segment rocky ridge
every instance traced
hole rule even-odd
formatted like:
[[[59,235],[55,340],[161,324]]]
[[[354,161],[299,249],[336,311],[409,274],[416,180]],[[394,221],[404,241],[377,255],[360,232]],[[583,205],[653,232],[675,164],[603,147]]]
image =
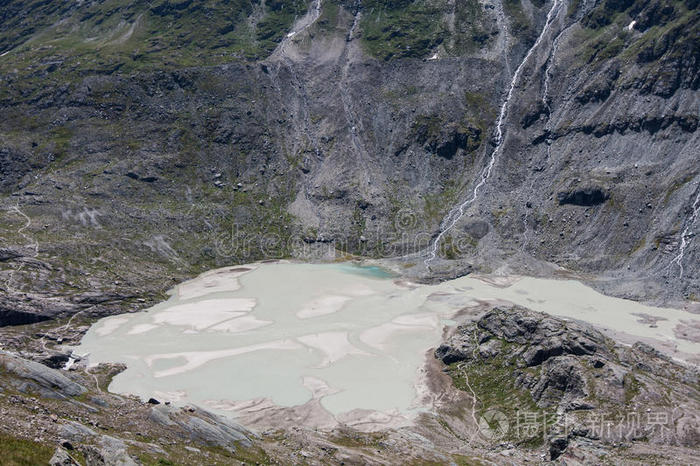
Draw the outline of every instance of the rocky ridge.
[[[590,449],[590,442],[612,445],[616,443],[645,442],[655,445],[672,445],[697,450],[700,440],[700,393],[697,388],[700,375],[696,367],[680,364],[641,342],[629,347],[621,346],[588,325],[561,319],[517,307],[493,309],[474,322],[460,326],[434,353],[445,364],[457,387],[473,394],[479,414],[498,409],[509,420],[537,419],[535,424],[522,429],[514,422],[502,433],[503,437],[518,444],[526,444],[535,440],[545,440],[552,459],[557,459],[571,442],[574,446],[566,459],[576,459],[576,449]]]

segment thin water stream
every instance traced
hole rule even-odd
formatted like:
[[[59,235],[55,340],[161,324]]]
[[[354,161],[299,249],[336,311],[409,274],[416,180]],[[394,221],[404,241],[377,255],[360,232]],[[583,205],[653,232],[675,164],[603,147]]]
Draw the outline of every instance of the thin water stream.
[[[502,103],[496,125],[496,144],[489,157],[487,165],[480,174],[479,180],[473,189],[471,197],[452,209],[445,218],[442,223],[438,234],[435,238],[424,261],[426,267],[436,259],[439,246],[444,237],[457,223],[464,216],[465,208],[477,201],[479,192],[489,179],[504,141],[504,128],[508,107],[513,95],[514,90],[525,66],[532,55],[547,34],[562,0],[555,0],[547,14],[546,22],[540,34],[521,62],[512,77],[506,97]]]

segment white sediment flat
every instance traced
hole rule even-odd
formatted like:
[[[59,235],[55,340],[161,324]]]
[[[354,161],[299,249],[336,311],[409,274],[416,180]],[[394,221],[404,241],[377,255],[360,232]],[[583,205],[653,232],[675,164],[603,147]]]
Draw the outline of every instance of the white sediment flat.
[[[454,314],[485,302],[510,302],[556,316],[589,322],[625,344],[643,340],[679,358],[698,358],[700,344],[677,337],[677,325],[697,325],[700,317],[680,310],[653,307],[626,300],[607,297],[573,280],[550,280],[520,277],[464,277],[434,285],[421,285],[397,279],[377,268],[362,268],[347,264],[305,264],[281,262],[258,264],[214,270],[174,288],[170,299],[144,312],[105,318],[96,323],[87,333],[77,351],[89,354],[90,365],[102,362],[125,362],[129,368],[115,377],[109,388],[112,392],[151,397],[182,404],[201,404],[222,413],[265,417],[273,410],[285,407],[301,410],[303,405],[315,413],[319,425],[327,426],[330,419],[369,429],[383,424],[400,425],[415,414],[420,372],[424,365],[426,351],[440,343],[444,325],[454,325]]]
[[[240,287],[238,277],[253,269],[258,265],[254,264],[253,265],[241,267],[229,267],[205,272],[195,279],[183,283],[177,286],[176,293],[180,299],[191,299],[220,292],[229,292],[237,290]]]
[[[225,331],[231,333],[238,333],[253,330],[264,326],[273,324],[275,322],[257,319],[255,316],[249,315],[244,316],[225,321],[211,327],[210,329],[214,331]]]
[[[318,367],[326,367],[334,363],[347,356],[354,355],[362,355],[371,356],[371,354],[357,348],[348,341],[348,332],[326,332],[322,333],[302,336],[297,338],[299,342],[321,352],[324,357]]]
[[[245,298],[223,298],[221,299],[210,299],[176,305],[168,308],[154,315],[153,320],[154,324],[166,324],[178,326],[187,326],[200,330],[210,327],[224,321],[245,315],[255,307],[255,299]]]
[[[114,332],[121,326],[125,324],[130,320],[128,316],[117,316],[110,319],[101,320],[95,329],[95,333],[100,336],[106,336]]]
[[[148,332],[149,331],[159,327],[157,324],[151,324],[145,323],[147,324],[139,324],[135,325],[129,330],[127,334],[130,335],[134,335]]]
[[[308,303],[306,306],[296,313],[296,316],[301,319],[311,318],[334,313],[340,311],[343,307],[351,298],[348,296],[335,296],[334,295],[317,298]]]

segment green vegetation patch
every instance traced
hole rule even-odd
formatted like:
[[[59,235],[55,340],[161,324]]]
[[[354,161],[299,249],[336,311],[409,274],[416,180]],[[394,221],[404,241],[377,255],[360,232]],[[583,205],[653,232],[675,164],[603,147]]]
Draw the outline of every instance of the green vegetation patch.
[[[339,4],[331,0],[322,1],[321,13],[314,26],[318,30],[326,32],[333,32],[338,26],[338,22],[340,10]]]
[[[503,5],[506,15],[510,18],[511,24],[511,33],[515,36],[523,39],[530,44],[536,40],[536,32],[530,20],[525,13],[520,0],[505,0]]]
[[[282,39],[294,22],[296,18],[305,14],[307,8],[306,3],[302,0],[272,0],[266,2],[266,14],[261,21],[257,23],[256,30],[256,35],[259,48],[265,52],[270,53]]]
[[[1,431],[0,432],[0,453],[1,463],[5,466],[31,466],[48,463],[54,452],[54,448],[44,444],[11,436]]]
[[[295,20],[306,12],[307,5],[304,0],[274,0],[263,3],[253,0],[164,0],[146,1],[107,0],[99,2],[12,2],[10,10],[16,15],[4,22],[0,35],[0,53],[8,52],[3,58],[0,70],[13,73],[15,69],[22,75],[30,75],[34,78],[49,82],[56,74],[62,83],[88,74],[170,69],[186,66],[202,66],[219,64],[239,59],[259,59],[269,55],[289,30]],[[59,3],[72,3],[71,7],[58,7]]]
[[[516,366],[502,356],[482,361],[472,361],[468,363],[454,363],[448,366],[447,370],[453,381],[455,387],[466,392],[475,394],[477,399],[477,416],[482,416],[486,413],[496,411],[503,414],[508,421],[509,425],[505,438],[528,447],[536,447],[542,444],[547,426],[554,424],[556,417],[555,413],[538,407],[527,390],[517,387],[515,379]],[[509,342],[502,341],[504,355],[508,353]],[[537,419],[535,423],[529,423],[529,419]],[[484,420],[489,423],[488,415]]]
[[[459,55],[477,50],[489,44],[492,36],[490,31],[485,27],[487,20],[482,4],[477,0],[456,0],[454,15],[455,30],[454,38],[448,50],[455,55]]]
[[[409,57],[416,58],[426,57],[432,50],[446,39],[448,33],[443,20],[443,7],[427,0],[372,0],[363,3],[363,14],[361,22],[363,44],[367,52],[374,57],[384,60]]]
[[[73,136],[73,132],[70,128],[64,127],[56,127],[51,132],[51,141],[53,142],[54,156],[54,160],[59,161],[65,158],[68,153],[70,142]]]
[[[428,222],[435,223],[440,221],[451,207],[456,203],[459,196],[462,191],[463,186],[458,185],[455,181],[450,179],[445,184],[445,188],[434,193],[427,193],[424,195],[423,216]]]
[[[491,43],[492,33],[483,5],[477,0],[457,0],[451,5],[443,0],[372,0],[363,3],[361,27],[363,32],[362,39],[366,51],[374,57],[385,60],[408,57],[415,58],[425,58],[441,45],[448,54],[456,56],[464,55],[484,47]]]
[[[340,446],[351,448],[363,448],[376,449],[381,446],[383,441],[387,439],[387,432],[372,432],[366,433],[347,429],[345,430],[340,430],[333,433],[329,440],[333,443]]]
[[[651,2],[630,0],[605,0],[582,18],[581,23],[584,27],[577,38],[583,43],[579,57],[583,63],[595,63],[618,57],[626,61],[634,60],[640,63],[652,62],[662,57],[672,60],[682,60],[685,55],[691,55],[700,36],[700,25],[697,20],[697,3],[692,1],[668,0],[656,0]],[[635,30],[643,34],[635,34],[626,27],[635,19]]]

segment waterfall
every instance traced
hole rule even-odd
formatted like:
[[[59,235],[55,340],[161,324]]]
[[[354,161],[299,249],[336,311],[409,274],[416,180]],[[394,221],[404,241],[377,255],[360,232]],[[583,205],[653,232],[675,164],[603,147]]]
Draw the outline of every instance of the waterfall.
[[[437,256],[437,251],[440,243],[447,232],[449,232],[464,215],[464,209],[476,201],[478,197],[479,191],[486,183],[489,178],[504,140],[504,127],[508,106],[512,98],[515,87],[526,64],[534,52],[539,46],[545,36],[549,31],[555,15],[558,10],[560,5],[563,0],[554,0],[553,4],[548,12],[545,24],[540,34],[519,65],[512,77],[507,95],[501,106],[496,126],[496,145],[489,157],[488,163],[482,171],[478,182],[475,186],[470,197],[456,207],[452,208],[441,224],[440,230],[437,236],[433,242],[428,253],[428,257],[423,261],[427,268]]]
[[[700,214],[700,190],[699,190],[692,207],[692,212],[689,220],[680,237],[681,242],[679,247],[679,251],[678,255],[674,257],[669,265],[669,269],[673,264],[677,264],[679,268],[679,278],[682,278],[684,273],[683,262],[685,251],[691,239],[695,235],[689,230],[692,228]]]

